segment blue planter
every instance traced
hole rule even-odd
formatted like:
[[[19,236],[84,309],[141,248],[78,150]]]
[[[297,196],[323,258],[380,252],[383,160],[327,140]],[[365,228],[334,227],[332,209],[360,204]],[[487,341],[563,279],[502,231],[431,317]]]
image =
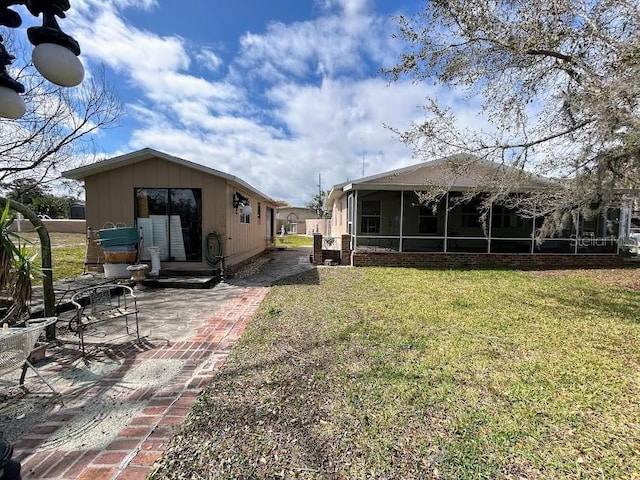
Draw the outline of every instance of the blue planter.
[[[131,246],[139,242],[139,233],[137,227],[117,227],[119,228],[102,229],[98,231],[99,242],[102,247],[127,246]]]

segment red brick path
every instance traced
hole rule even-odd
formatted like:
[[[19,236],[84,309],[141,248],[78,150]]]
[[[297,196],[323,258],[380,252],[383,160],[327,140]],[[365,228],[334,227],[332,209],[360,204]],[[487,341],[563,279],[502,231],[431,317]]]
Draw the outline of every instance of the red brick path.
[[[73,411],[65,410],[61,413],[51,415],[44,424],[36,427],[14,444],[14,459],[21,461],[23,479],[42,479],[133,480],[146,478],[154,463],[161,455],[173,433],[184,420],[202,388],[210,382],[214,371],[223,365],[230,351],[242,334],[248,322],[268,291],[268,287],[249,287],[239,300],[235,298],[226,302],[214,317],[209,318],[190,340],[157,347],[142,352],[134,347],[119,352],[128,369],[150,359],[181,359],[186,361],[181,371],[171,384],[158,387],[149,387],[121,393],[119,399],[146,403],[140,414],[132,418],[105,449],[66,450],[62,444],[58,449],[38,449],[40,445],[53,433],[73,417]],[[107,390],[117,382],[122,373],[113,372],[102,377],[97,385],[92,386],[91,393],[95,394],[97,389]]]

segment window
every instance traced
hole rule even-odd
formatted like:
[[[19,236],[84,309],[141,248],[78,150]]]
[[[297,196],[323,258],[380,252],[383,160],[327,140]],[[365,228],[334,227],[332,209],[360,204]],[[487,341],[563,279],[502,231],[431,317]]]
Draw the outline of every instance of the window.
[[[418,229],[419,233],[424,234],[437,234],[438,230],[438,217],[437,208],[434,204],[427,205],[419,205],[419,218]]]
[[[246,214],[242,212],[242,208],[241,210],[240,215],[240,223],[243,224],[249,224],[250,222],[250,214]],[[247,205],[249,205],[248,202]]]
[[[258,202],[257,217],[259,220],[261,217],[261,202]]]
[[[502,206],[494,205],[492,211],[492,228],[500,229],[503,228],[514,228],[516,223],[513,212],[507,209]]]
[[[362,201],[361,228],[361,233],[373,233],[378,234],[380,233],[381,217],[380,200]]]
[[[480,205],[478,201],[471,200],[473,201],[462,203],[462,223],[463,227],[470,228],[475,228],[479,227],[481,223],[480,218],[481,215],[479,209]]]

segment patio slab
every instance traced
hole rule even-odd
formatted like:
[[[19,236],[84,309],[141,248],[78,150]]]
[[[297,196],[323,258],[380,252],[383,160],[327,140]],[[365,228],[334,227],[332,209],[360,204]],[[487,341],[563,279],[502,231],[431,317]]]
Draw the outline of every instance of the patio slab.
[[[88,478],[93,480],[144,478],[161,454],[172,435],[181,425],[199,393],[210,381],[216,369],[220,368],[274,281],[314,268],[299,259],[309,253],[302,251],[272,252],[257,270],[210,289],[148,289],[137,292],[142,341],[138,344],[133,336],[120,338],[107,346],[95,344],[87,358],[82,358],[75,338],[63,327],[70,314],[61,314],[57,342],[49,348],[46,359],[36,366],[62,395],[56,396],[30,371],[26,377],[29,394],[15,386],[20,372],[0,378],[0,430],[14,446],[14,458],[22,463],[23,479],[65,479]],[[99,342],[122,333],[104,330],[92,332]],[[87,337],[88,345],[94,339]]]

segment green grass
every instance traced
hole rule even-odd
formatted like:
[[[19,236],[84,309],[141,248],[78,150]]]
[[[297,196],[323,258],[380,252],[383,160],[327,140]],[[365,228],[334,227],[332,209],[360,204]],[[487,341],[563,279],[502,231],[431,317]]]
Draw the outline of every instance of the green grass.
[[[313,237],[306,235],[300,235],[289,234],[282,236],[276,236],[276,248],[288,248],[309,247],[313,247]]]
[[[53,280],[74,277],[82,274],[84,270],[84,261],[86,249],[86,234],[72,234],[50,233],[50,238],[52,246],[52,256]],[[38,253],[34,263],[40,269],[42,258],[38,234],[32,233],[24,233],[23,236],[33,242],[31,250]],[[34,276],[34,285],[41,285],[42,281],[41,276]]]
[[[372,268],[364,269],[319,269],[273,287],[227,362],[200,397],[180,434],[174,437],[153,478],[437,478],[454,479],[505,478],[640,478],[640,330],[638,293],[619,290],[579,277],[537,278],[526,273],[505,271],[440,271]]]

